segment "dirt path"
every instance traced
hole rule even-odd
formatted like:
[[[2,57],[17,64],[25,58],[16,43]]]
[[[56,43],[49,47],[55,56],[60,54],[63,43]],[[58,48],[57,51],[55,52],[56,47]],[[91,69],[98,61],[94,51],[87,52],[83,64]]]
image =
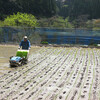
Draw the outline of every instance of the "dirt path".
[[[32,47],[31,51],[30,52],[29,62],[27,65],[20,67],[14,68],[10,68],[9,65],[8,60],[11,55],[11,54],[15,54],[15,52],[17,49],[17,47],[7,46],[0,46],[0,52],[2,49],[3,53],[0,53],[0,100],[100,100],[100,53],[100,49],[80,48],[70,47],[72,48],[68,48],[56,47],[58,48],[52,47]]]

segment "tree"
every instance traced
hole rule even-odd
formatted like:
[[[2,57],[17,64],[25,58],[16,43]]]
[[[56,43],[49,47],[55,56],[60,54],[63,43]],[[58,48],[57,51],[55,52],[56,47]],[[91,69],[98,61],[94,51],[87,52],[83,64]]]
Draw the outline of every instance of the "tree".
[[[3,19],[4,15],[10,15],[14,13],[20,12],[25,13],[32,14],[38,17],[44,16],[46,17],[50,17],[56,14],[57,10],[56,1],[54,0],[0,0],[0,16],[1,14],[0,18],[1,17],[0,19],[4,20]]]
[[[100,12],[99,14],[100,10],[100,0],[66,0],[62,3],[63,5],[62,7],[62,4],[60,8],[59,6],[60,10],[60,13],[59,14],[64,17],[64,18],[69,16],[71,21],[72,20],[73,20],[77,18],[82,15],[89,15],[89,19],[100,18]],[[65,7],[66,4],[68,6]]]
[[[17,13],[17,12],[19,9],[16,3],[14,2],[16,1],[6,0],[0,0],[0,19],[3,20],[5,16],[6,18],[6,15],[11,15],[9,14]]]
[[[12,14],[14,15],[7,16],[7,18],[5,18],[4,22],[5,26],[26,26],[35,27],[37,24],[37,20],[32,14],[22,13],[18,12],[17,14]]]
[[[55,0],[17,0],[16,3],[17,1],[17,6],[18,4],[21,9],[21,12],[24,12],[33,14],[37,16],[47,16],[45,17],[51,16],[55,14],[56,14],[56,9],[57,11],[56,7],[57,8]]]

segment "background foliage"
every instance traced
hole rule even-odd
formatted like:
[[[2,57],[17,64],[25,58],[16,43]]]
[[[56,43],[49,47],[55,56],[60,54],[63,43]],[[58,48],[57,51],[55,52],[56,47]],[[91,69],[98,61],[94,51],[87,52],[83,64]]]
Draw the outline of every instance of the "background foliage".
[[[17,25],[24,26],[22,25],[30,26],[47,27],[51,27],[75,28],[87,28],[100,29],[100,0],[0,0],[0,26],[4,26],[5,23],[8,23],[5,25],[9,26],[9,25],[13,26]],[[34,22],[34,18],[31,16],[35,16],[37,19],[39,23],[39,25],[38,25]],[[19,18],[17,17],[20,16]],[[8,21],[10,20],[11,22]],[[32,21],[33,19],[33,23]],[[18,13],[19,12],[21,13]],[[13,19],[10,19],[11,18]]]
[[[4,23],[5,26],[28,26],[35,27],[37,24],[37,20],[32,14],[20,13],[18,12],[16,15],[14,14],[6,17],[8,18],[5,18]]]

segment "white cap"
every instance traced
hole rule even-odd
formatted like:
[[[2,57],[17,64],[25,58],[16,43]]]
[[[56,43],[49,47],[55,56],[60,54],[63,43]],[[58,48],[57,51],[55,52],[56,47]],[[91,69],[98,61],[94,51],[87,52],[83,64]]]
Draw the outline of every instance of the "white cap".
[[[27,36],[24,36],[24,39],[27,39]]]

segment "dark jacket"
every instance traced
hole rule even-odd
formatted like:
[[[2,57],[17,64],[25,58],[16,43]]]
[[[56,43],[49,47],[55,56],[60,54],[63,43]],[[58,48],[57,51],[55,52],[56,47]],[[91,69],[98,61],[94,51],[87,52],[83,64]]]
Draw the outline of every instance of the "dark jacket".
[[[29,49],[31,45],[30,46],[30,41],[28,40],[26,41],[22,40],[20,44],[20,47],[22,47],[22,49],[28,50]]]

